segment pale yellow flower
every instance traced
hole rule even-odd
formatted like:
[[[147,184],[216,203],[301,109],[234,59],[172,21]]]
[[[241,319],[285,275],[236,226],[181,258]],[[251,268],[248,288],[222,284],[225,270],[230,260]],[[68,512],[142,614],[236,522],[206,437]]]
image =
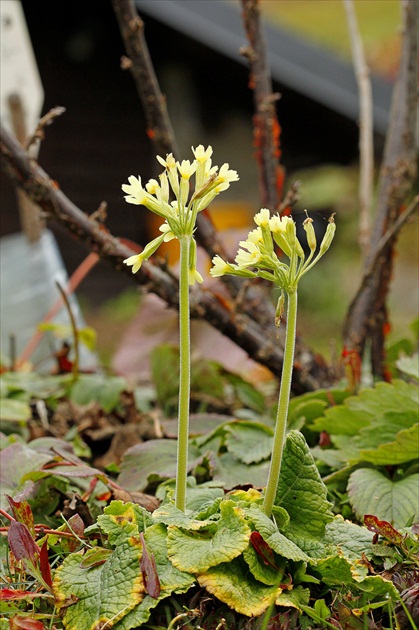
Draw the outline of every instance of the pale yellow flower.
[[[270,213],[269,209],[265,208],[262,208],[259,213],[258,213],[254,216],[254,220],[257,225],[260,226],[268,226],[270,221]]]
[[[236,258],[235,257],[236,262],[239,267],[245,267],[255,265],[259,262],[262,256],[259,247],[250,241],[242,241],[238,244],[245,249],[239,249]]]
[[[219,277],[224,275],[229,272],[232,266],[227,263],[217,254],[212,260],[213,266],[210,270],[210,275],[213,277]]]
[[[136,273],[140,268],[142,264],[143,260],[143,258],[141,254],[137,254],[139,255],[135,255],[131,256],[123,261],[127,266],[132,266],[132,273]]]

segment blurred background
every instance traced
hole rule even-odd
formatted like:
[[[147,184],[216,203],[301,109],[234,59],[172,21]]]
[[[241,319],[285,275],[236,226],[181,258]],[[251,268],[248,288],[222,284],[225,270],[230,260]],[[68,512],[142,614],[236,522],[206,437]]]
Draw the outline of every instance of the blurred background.
[[[343,3],[338,0],[261,0],[274,89],[281,95],[277,108],[281,128],[282,163],[287,171],[287,187],[297,179],[302,182],[301,197],[294,217],[300,222],[305,207],[322,219],[336,211],[338,228],[333,250],[312,273],[308,285],[302,284],[300,330],[311,346],[328,354],[332,343],[339,345],[340,328],[352,294],[359,282],[360,262],[357,243],[358,129],[358,101]],[[48,128],[38,157],[42,167],[78,207],[90,214],[105,200],[108,205],[107,226],[113,234],[145,245],[154,229],[146,211],[126,204],[120,187],[132,173],[146,180],[158,172],[153,148],[145,132],[145,120],[131,75],[120,68],[120,58],[125,52],[111,3],[103,0],[39,1],[21,0],[45,95],[43,113],[60,104],[67,111]],[[226,0],[137,0],[138,9],[145,23],[145,34],[183,158],[191,159],[190,145],[212,144],[216,163],[228,162],[240,174],[240,182],[230,187],[212,210],[219,229],[247,230],[260,204],[252,132],[253,105],[246,62],[238,50],[247,43],[242,23],[239,2]],[[397,71],[400,49],[401,3],[397,0],[356,0],[355,5],[369,65],[373,71],[375,149],[376,165],[381,161],[392,87]],[[139,293],[130,280],[100,262],[79,285],[78,297],[85,319],[98,330],[98,349],[107,363],[120,344],[123,331],[138,311]],[[405,229],[400,237],[390,304],[394,333],[401,336],[418,311],[417,222],[412,229]],[[1,173],[1,237],[20,231],[16,194],[6,176]],[[50,224],[69,275],[86,256],[89,250],[57,226]]]

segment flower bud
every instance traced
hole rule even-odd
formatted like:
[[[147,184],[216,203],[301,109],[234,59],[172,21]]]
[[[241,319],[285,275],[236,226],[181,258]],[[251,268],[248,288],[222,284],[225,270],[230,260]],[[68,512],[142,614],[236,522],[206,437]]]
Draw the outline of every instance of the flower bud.
[[[283,291],[282,290],[278,300],[276,308],[275,319],[275,325],[278,329],[279,328],[283,315],[285,303],[285,296]]]
[[[329,248],[334,237],[336,229],[336,225],[334,221],[334,217],[335,213],[333,213],[329,218],[329,222],[324,236],[320,246],[320,254],[323,255]]]
[[[303,223],[303,226],[307,236],[307,242],[311,252],[314,252],[316,248],[317,244],[316,236],[315,231],[313,225],[313,220],[309,217],[307,216]]]

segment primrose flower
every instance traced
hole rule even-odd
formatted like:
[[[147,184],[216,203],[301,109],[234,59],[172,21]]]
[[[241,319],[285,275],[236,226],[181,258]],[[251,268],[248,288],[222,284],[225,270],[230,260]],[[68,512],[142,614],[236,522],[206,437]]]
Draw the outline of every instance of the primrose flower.
[[[138,205],[142,205],[144,200],[146,199],[146,192],[142,186],[141,181],[141,177],[130,176],[128,179],[129,184],[125,184],[120,188],[126,193],[125,200],[129,203]]]
[[[212,260],[213,266],[210,270],[211,277],[219,277],[224,275],[229,272],[232,266],[224,261],[218,254]]]
[[[140,255],[128,258],[126,264],[132,265],[134,273],[140,269],[142,262],[155,252],[160,243],[169,241],[175,238],[181,240],[184,236],[191,244],[190,252],[189,279],[190,285],[203,280],[196,268],[196,245],[193,239],[197,214],[208,206],[218,194],[229,187],[230,183],[239,179],[236,171],[230,169],[228,163],[223,164],[220,169],[212,164],[211,156],[213,151],[211,146],[199,145],[192,149],[195,160],[176,161],[173,155],[169,154],[164,158],[157,156],[157,160],[164,170],[156,179],[151,179],[143,186],[141,177],[129,176],[127,184],[122,185],[122,189],[126,194],[125,198],[128,203],[143,205],[166,221],[159,228],[162,234],[151,242]],[[169,201],[172,190],[175,199]]]
[[[291,217],[270,216],[270,210],[263,207],[254,217],[257,228],[249,232],[248,236],[246,241],[240,241],[234,265],[225,262],[218,256],[213,258],[213,267],[210,271],[211,276],[218,277],[227,274],[245,277],[259,277],[273,282],[283,291],[289,292],[295,290],[301,277],[313,267],[329,248],[334,236],[336,227],[332,215],[317,255],[315,257],[316,243],[314,229],[312,225],[312,220],[308,217],[303,223],[311,253],[306,257],[297,236],[295,223]],[[280,261],[274,249],[273,240],[289,259],[289,264]],[[282,297],[278,307],[277,319],[279,323],[282,313]],[[249,267],[253,268],[252,272]]]
[[[240,241],[240,246],[246,249],[239,249],[237,255],[235,259],[238,266],[241,267],[255,266],[261,259],[262,255],[259,247],[252,242],[248,240],[246,241]]]
[[[262,208],[259,213],[258,213],[254,216],[254,220],[257,225],[260,226],[268,226],[270,221],[270,213],[269,209],[265,208]]]

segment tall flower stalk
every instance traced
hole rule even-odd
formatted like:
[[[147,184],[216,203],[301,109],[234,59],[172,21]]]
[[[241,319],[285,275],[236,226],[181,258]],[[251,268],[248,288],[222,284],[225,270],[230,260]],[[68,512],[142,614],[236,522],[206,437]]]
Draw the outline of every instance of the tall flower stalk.
[[[254,218],[257,228],[249,232],[247,240],[240,242],[240,248],[235,259],[236,264],[229,264],[216,255],[213,259],[213,266],[210,272],[213,277],[229,274],[249,278],[260,277],[273,282],[280,290],[276,311],[276,323],[278,327],[284,311],[285,301],[287,301],[287,323],[283,365],[271,460],[267,484],[264,496],[263,509],[266,515],[271,516],[275,500],[280,473],[283,449],[285,441],[295,346],[299,281],[316,264],[329,248],[334,236],[336,228],[332,214],[329,220],[325,235],[318,249],[312,219],[307,216],[303,224],[307,237],[309,252],[307,258],[297,237],[295,222],[289,217],[270,216],[270,211],[264,207]],[[280,261],[275,251],[275,243],[289,259],[289,264]]]
[[[176,238],[180,244],[179,296],[179,323],[180,369],[178,428],[175,506],[185,512],[188,464],[189,414],[190,390],[190,333],[189,286],[203,280],[197,269],[197,248],[194,233],[198,213],[207,207],[218,194],[228,188],[230,183],[239,179],[236,171],[230,170],[227,162],[220,167],[212,166],[212,148],[199,145],[196,149],[192,149],[195,159],[191,162],[187,160],[178,163],[171,153],[164,158],[156,157],[165,170],[159,175],[159,181],[151,179],[143,188],[140,177],[130,176],[127,183],[122,186],[127,202],[137,205],[143,205],[164,220],[159,229],[162,234],[148,243],[141,253],[130,257],[124,261],[136,274],[144,261],[154,254],[161,244]],[[195,179],[194,191],[191,185],[191,178]]]

